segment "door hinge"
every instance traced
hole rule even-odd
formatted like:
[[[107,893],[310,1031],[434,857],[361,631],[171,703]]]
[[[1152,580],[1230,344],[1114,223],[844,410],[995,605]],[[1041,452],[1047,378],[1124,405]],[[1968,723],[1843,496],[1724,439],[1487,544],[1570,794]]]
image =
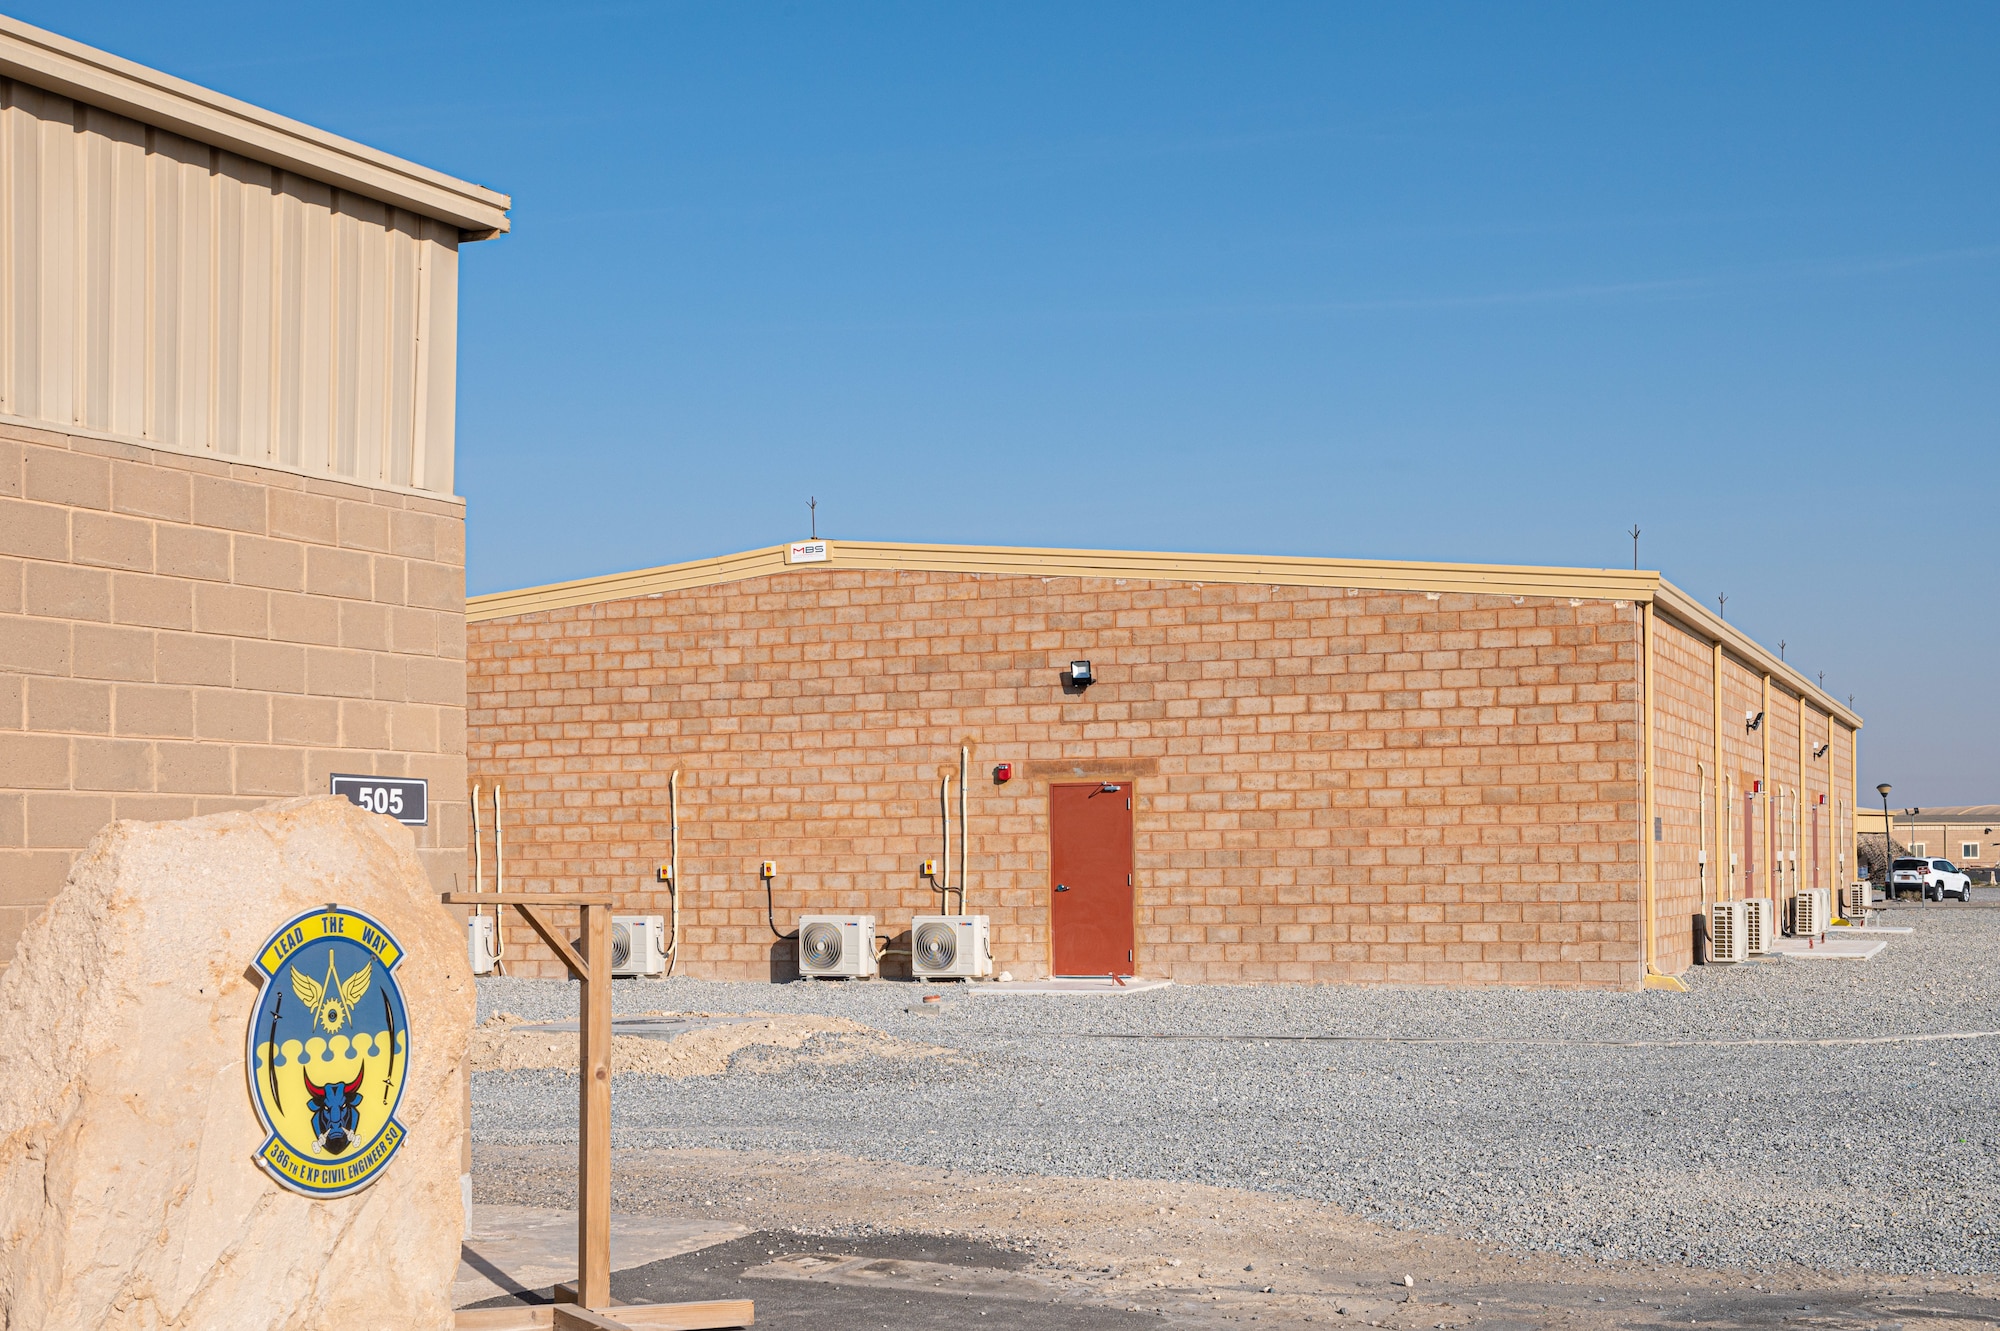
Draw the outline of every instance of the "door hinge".
[[[1128,886],[1133,885],[1133,875],[1128,872],[1127,878]]]
[[[1127,804],[1128,812],[1132,807],[1132,801],[1128,797]]]

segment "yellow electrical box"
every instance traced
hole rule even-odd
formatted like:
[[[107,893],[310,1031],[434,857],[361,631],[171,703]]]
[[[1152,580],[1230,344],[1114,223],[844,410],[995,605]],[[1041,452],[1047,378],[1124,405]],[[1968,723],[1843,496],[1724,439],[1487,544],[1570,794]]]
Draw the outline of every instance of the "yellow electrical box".
[[[921,874],[926,877],[935,879],[938,874],[937,861],[933,859],[925,859],[922,863]]]
[[[762,861],[760,873],[765,880],[775,878],[777,874],[777,865],[775,860]]]
[[[671,884],[673,880],[672,872],[669,865],[661,864],[657,871],[657,881],[664,884]]]

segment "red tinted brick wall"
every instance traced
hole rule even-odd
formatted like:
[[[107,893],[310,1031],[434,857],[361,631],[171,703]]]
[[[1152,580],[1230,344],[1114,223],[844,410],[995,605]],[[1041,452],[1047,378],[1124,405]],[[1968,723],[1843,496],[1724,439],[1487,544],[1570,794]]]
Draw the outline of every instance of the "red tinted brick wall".
[[[1715,897],[1716,883],[1712,868],[1701,861],[1704,848],[1712,861],[1716,824],[1712,646],[1668,617],[1657,617],[1654,630],[1655,782],[1654,804],[1662,835],[1653,847],[1655,858],[1656,964],[1663,973],[1677,974],[1693,963],[1693,916],[1704,911]]]
[[[1021,977],[1047,973],[1047,782],[1081,777],[1132,780],[1136,793],[1138,971],[1188,981],[1347,981],[1636,987],[1640,978],[1638,613],[1630,603],[1066,577],[846,571],[834,567],[471,624],[468,642],[468,753],[472,780],[507,785],[509,886],[549,890],[611,887],[625,910],[666,913],[652,872],[667,856],[667,775],[681,771],[682,972],[737,979],[791,974],[791,952],[768,931],[757,862],[778,860],[778,926],[807,910],[872,911],[887,934],[937,906],[918,865],[938,850],[937,780],[971,744],[971,910],[993,916],[997,964]],[[557,973],[521,927],[508,928],[514,974]],[[1091,658],[1101,682],[1078,697],[1062,693],[1058,673],[1074,656]],[[988,773],[1001,760],[1015,764],[1016,780],[996,787]]]

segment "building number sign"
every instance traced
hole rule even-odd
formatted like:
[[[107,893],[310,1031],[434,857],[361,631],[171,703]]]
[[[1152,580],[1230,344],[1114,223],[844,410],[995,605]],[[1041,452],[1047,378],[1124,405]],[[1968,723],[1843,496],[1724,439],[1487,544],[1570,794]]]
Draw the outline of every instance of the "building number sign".
[[[428,822],[427,780],[419,778],[404,778],[349,774],[331,774],[330,793],[347,798],[352,803],[366,810],[395,818],[406,825],[423,826]]]

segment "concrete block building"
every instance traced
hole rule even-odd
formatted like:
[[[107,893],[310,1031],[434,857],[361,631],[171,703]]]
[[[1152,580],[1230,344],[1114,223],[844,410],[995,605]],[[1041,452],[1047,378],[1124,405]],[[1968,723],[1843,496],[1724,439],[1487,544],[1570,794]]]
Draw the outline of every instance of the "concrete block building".
[[[1996,829],[2000,829],[2000,804],[1890,808],[1888,828],[1891,844],[1904,846],[1910,856],[1946,858],[1979,881],[1990,881],[2000,866],[2000,841],[1995,840]],[[1870,810],[1864,797],[1855,831],[1859,843],[1880,851],[1885,828],[1884,813],[1879,804]]]
[[[10,19],[0,18],[0,965],[91,836],[111,818],[168,819],[327,790],[330,771],[427,776],[437,795],[418,844],[443,886],[461,869],[466,842],[463,785],[463,502],[453,495],[458,247],[506,230],[507,198]]]
[[[468,751],[471,780],[506,787],[508,886],[527,890],[611,889],[627,912],[672,914],[656,871],[678,844],[678,973],[732,979],[793,974],[789,932],[800,912],[870,912],[892,937],[941,903],[923,861],[939,857],[958,798],[942,799],[944,778],[969,772],[962,844],[967,910],[991,916],[996,963],[1018,976],[1116,971],[1192,982],[1319,981],[1634,987],[1692,963],[1693,917],[1710,901],[1840,883],[1852,845],[1857,716],[1654,572],[838,542],[787,547],[475,598],[468,604]],[[1128,885],[1081,911],[1051,866],[1078,852],[1128,857]],[[512,974],[559,973],[525,932],[508,929]],[[1100,795],[1088,820],[1064,812]]]

